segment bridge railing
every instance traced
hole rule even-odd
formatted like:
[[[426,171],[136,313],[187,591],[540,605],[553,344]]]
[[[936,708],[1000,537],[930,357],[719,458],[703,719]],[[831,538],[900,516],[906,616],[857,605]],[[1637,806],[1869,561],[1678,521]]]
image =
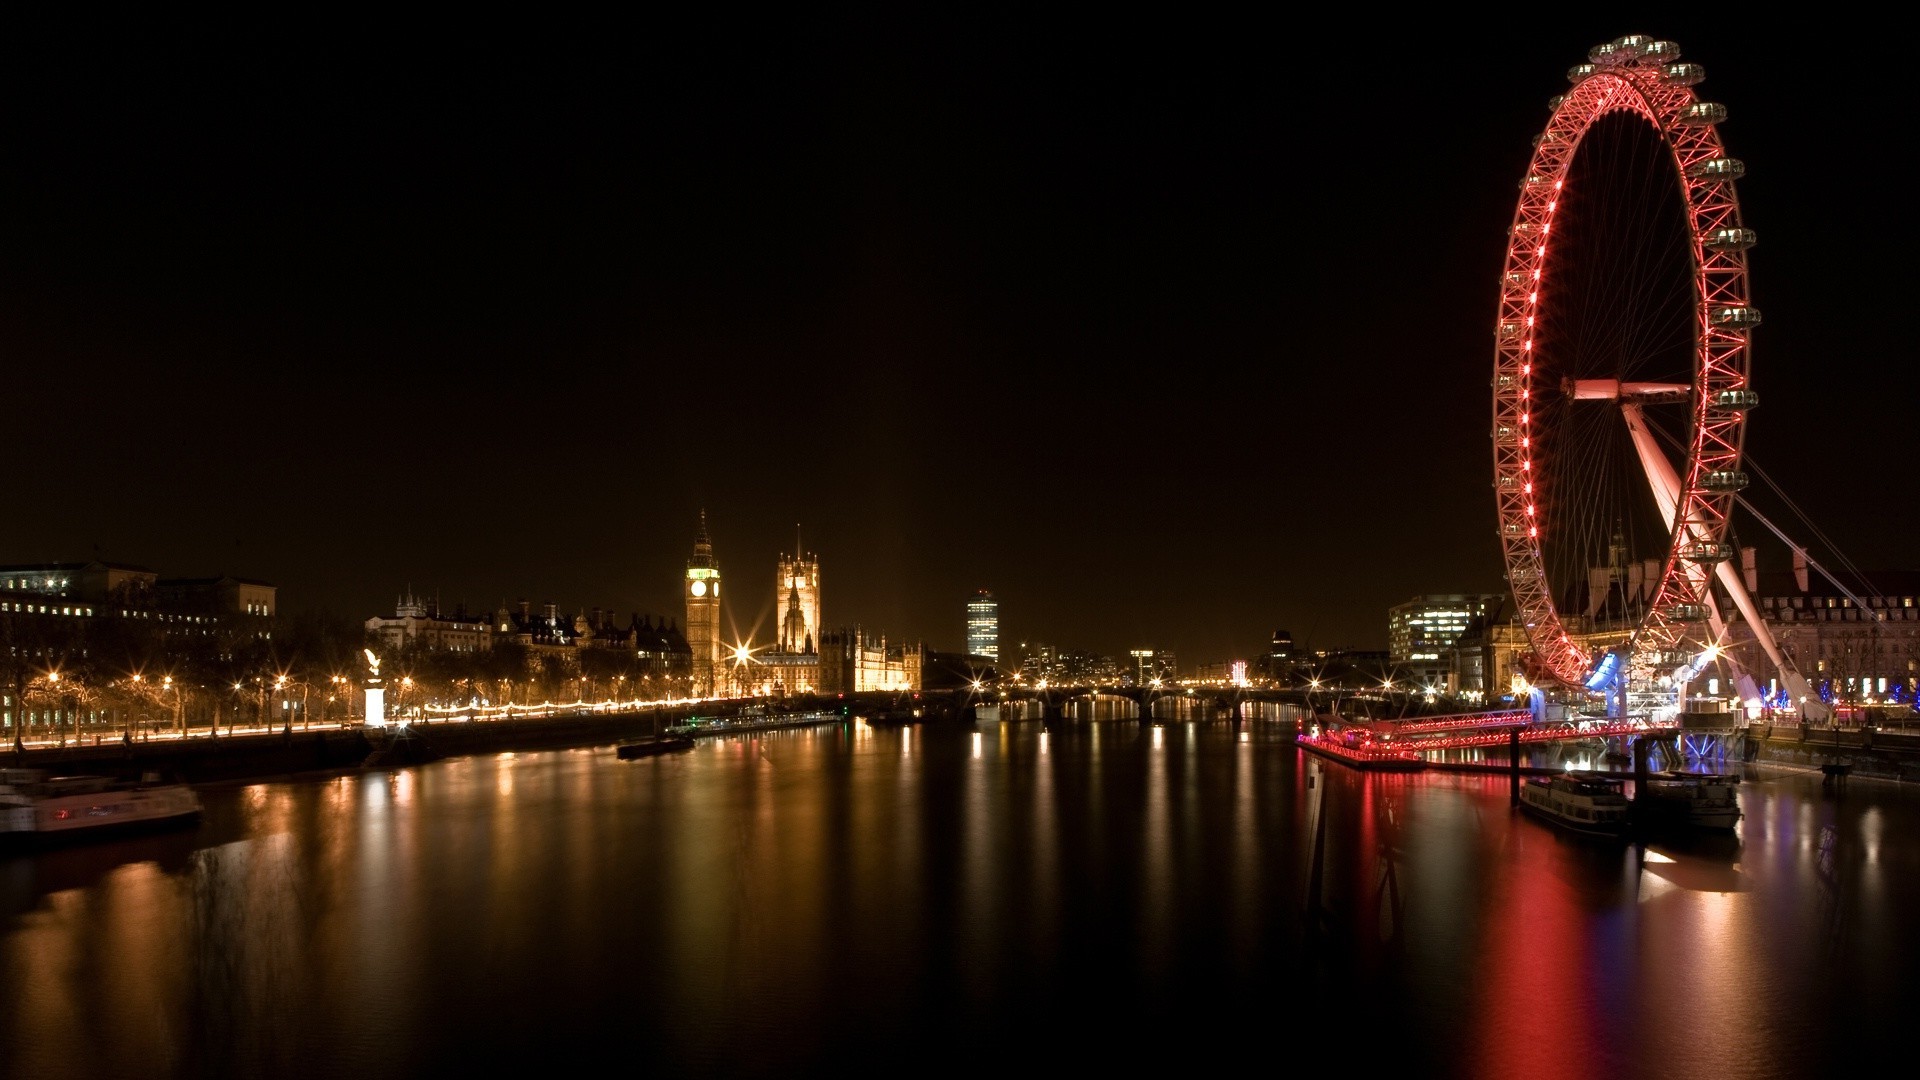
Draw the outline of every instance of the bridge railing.
[[[1534,721],[1531,712],[1526,710],[1503,710],[1490,712],[1451,714],[1414,720],[1373,721],[1373,727],[1382,728],[1395,735],[1445,731],[1516,727],[1529,725]]]

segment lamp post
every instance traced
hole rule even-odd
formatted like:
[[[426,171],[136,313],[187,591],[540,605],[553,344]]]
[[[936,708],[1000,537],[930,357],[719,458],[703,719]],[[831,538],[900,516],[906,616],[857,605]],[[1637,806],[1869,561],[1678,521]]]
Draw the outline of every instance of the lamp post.
[[[128,716],[123,709],[123,742],[132,743],[132,737],[133,718]],[[144,691],[144,679],[142,673],[136,672],[131,675],[131,681],[134,685],[136,698],[140,698]],[[139,716],[148,716],[143,711]]]
[[[61,674],[58,670],[52,670],[47,676],[49,684],[53,689],[55,712],[53,724],[57,745],[64,747],[65,743],[64,732],[61,727],[61,722],[65,709],[65,696],[60,686]]]

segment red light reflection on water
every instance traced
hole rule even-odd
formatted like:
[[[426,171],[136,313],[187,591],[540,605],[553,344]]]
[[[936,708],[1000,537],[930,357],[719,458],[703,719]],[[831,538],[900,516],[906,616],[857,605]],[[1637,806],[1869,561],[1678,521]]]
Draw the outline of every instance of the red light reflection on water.
[[[1516,812],[1509,818],[1506,857],[1519,865],[1532,864],[1532,871],[1488,874],[1494,890],[1481,905],[1484,969],[1466,980],[1481,989],[1481,1002],[1475,1011],[1479,1036],[1469,1041],[1478,1056],[1469,1072],[1482,1076],[1552,1076],[1561,1078],[1609,1075],[1608,1042],[1624,1034],[1609,1029],[1597,988],[1609,980],[1609,958],[1598,952],[1593,914],[1569,881],[1566,864],[1605,856],[1604,841],[1564,837]],[[1561,872],[1542,872],[1544,863]]]

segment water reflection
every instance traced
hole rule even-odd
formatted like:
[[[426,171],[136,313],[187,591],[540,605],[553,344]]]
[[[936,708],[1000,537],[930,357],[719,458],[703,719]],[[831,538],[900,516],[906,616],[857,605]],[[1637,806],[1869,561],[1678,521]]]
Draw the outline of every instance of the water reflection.
[[[1286,725],[1195,716],[1170,723],[1074,719],[972,728],[835,726],[710,739],[686,754],[623,763],[611,749],[493,756],[316,781],[209,789],[205,820],[194,830],[0,861],[0,1057],[6,1076],[396,1076],[550,1066],[555,1048],[606,1047],[630,1068],[752,1072],[1052,1061],[1116,1068],[1190,1059],[1194,1045],[1272,1053],[1275,1025],[1387,1026],[1366,1048],[1376,1065],[1403,1059],[1443,1073],[1506,1075],[1520,1072],[1808,1074],[1843,1023],[1806,1005],[1810,996],[1843,996],[1846,1026],[1895,1023],[1917,937],[1897,900],[1920,885],[1914,792],[1864,780],[1836,793],[1802,772],[1749,773],[1738,831],[1627,845],[1571,836],[1511,809],[1505,777],[1475,773],[1361,774],[1298,753]]]

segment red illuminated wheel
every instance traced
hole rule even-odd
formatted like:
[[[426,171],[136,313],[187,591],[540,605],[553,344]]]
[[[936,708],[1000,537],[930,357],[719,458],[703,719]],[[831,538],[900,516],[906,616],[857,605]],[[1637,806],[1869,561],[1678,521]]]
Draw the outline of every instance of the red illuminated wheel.
[[[1492,435],[1499,532],[1511,594],[1530,640],[1532,677],[1582,686],[1603,653],[1623,645],[1633,657],[1658,665],[1682,655],[1682,642],[1707,616],[1705,585],[1718,566],[1734,554],[1727,516],[1746,478],[1740,467],[1746,410],[1758,402],[1750,388],[1749,338],[1760,314],[1749,304],[1747,254],[1755,235],[1742,226],[1734,183],[1745,167],[1724,153],[1717,127],[1727,110],[1694,94],[1704,72],[1672,43],[1630,35],[1597,47],[1568,73],[1573,88],[1555,99],[1523,180],[1507,248],[1496,323]]]

